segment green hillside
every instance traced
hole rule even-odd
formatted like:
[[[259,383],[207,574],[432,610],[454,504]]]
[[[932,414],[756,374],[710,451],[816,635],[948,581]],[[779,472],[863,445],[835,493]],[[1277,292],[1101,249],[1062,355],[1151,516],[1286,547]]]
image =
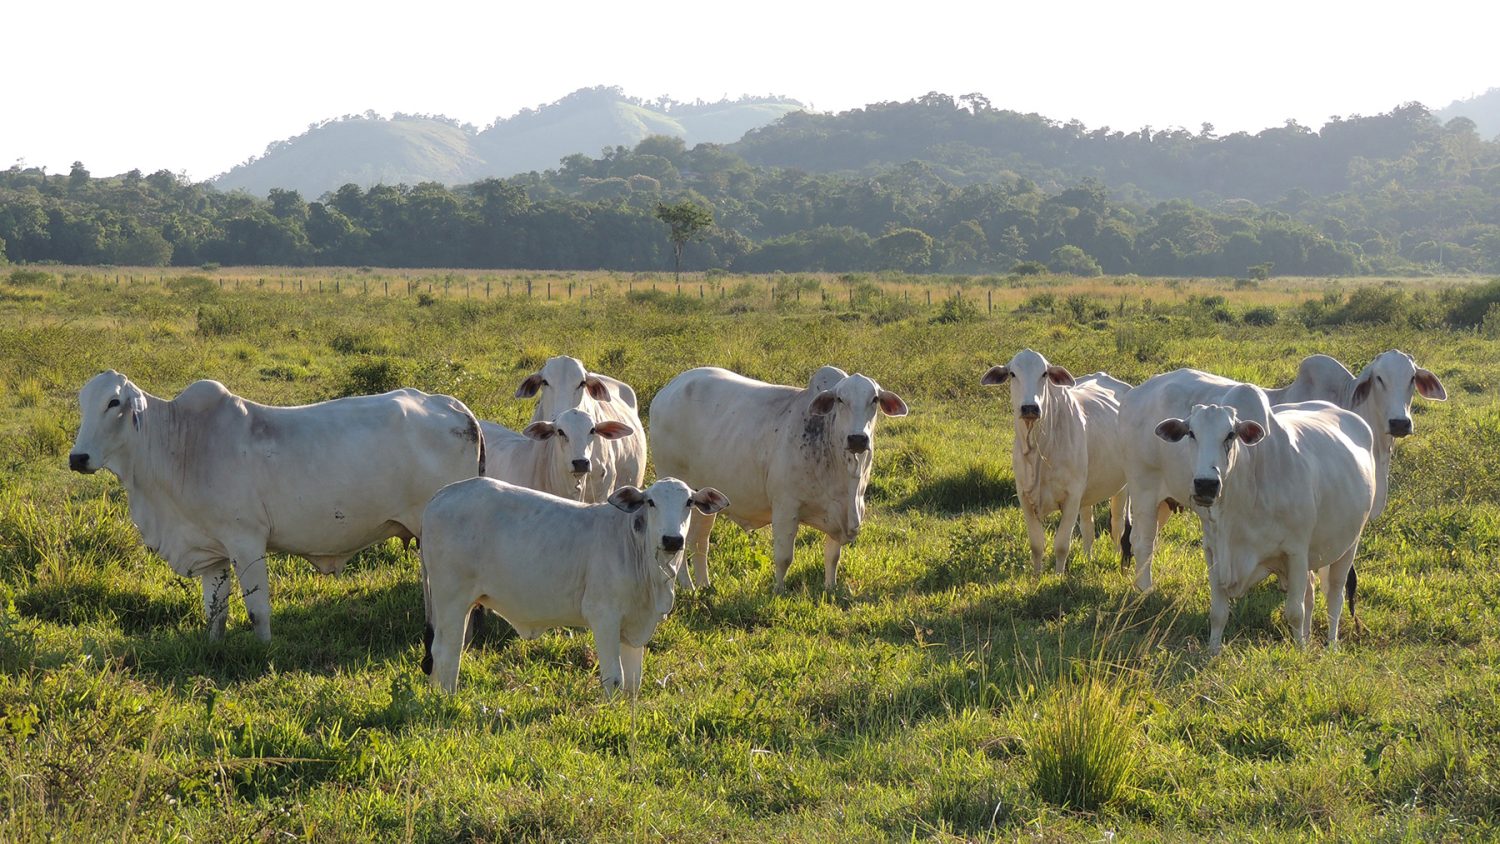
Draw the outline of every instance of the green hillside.
[[[1457,117],[1465,117],[1475,122],[1478,134],[1484,139],[1494,139],[1500,136],[1500,88],[1491,88],[1484,93],[1465,100],[1456,100],[1445,108],[1434,112],[1434,116],[1445,122]]]

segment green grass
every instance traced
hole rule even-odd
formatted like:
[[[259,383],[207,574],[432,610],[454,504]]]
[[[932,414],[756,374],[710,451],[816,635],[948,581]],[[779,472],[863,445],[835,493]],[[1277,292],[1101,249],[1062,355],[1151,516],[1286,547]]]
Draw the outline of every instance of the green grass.
[[[1315,280],[1240,290],[1220,281],[1093,280],[1088,293],[1111,308],[1078,322],[1065,307],[1016,310],[1038,294],[1084,295],[1051,279],[996,290],[996,310],[938,323],[947,289],[898,309],[878,297],[735,298],[609,293],[561,300],[565,284],[604,286],[600,274],[554,275],[553,301],[470,295],[435,284],[431,304],[372,290],[391,275],[349,272],[338,295],[282,292],[272,270],[265,285],[159,278],[116,285],[100,271],[60,270],[46,282],[0,290],[0,666],[0,838],[19,840],[766,840],[1167,839],[1479,840],[1500,835],[1500,610],[1500,346],[1481,335],[1373,324],[1303,328],[1298,303],[1322,297]],[[712,593],[684,596],[648,647],[645,690],[635,703],[602,701],[588,633],[556,631],[531,642],[492,634],[466,655],[459,695],[433,693],[420,672],[422,605],[414,558],[393,542],[360,554],[339,577],[320,576],[299,558],[272,559],[274,642],[256,641],[236,600],[224,642],[206,642],[199,590],[141,547],[116,480],[66,472],[79,386],[98,370],[115,367],[158,396],[208,376],[257,401],[299,404],[396,381],[459,396],[483,416],[518,426],[532,409],[510,397],[520,379],[558,352],[633,383],[645,404],[677,371],[709,363],[796,384],[825,362],[864,372],[905,396],[913,415],[880,423],[867,529],[846,555],[838,594],[822,594],[821,537],[802,532],[784,596],[772,596],[769,536],[716,527]],[[1389,512],[1368,530],[1359,559],[1361,602],[1341,652],[1291,647],[1274,584],[1236,602],[1221,657],[1205,656],[1208,598],[1196,524],[1174,516],[1158,545],[1156,593],[1135,596],[1104,541],[1066,577],[1034,578],[1015,498],[1005,406],[978,376],[1026,345],[1079,373],[1103,369],[1132,382],[1186,364],[1268,384],[1286,383],[1303,354],[1326,351],[1355,367],[1394,345],[1442,377],[1451,401],[1416,405],[1416,434],[1397,451]],[[1222,294],[1231,309],[1277,308],[1274,325],[1214,321],[1192,297]],[[728,277],[716,283],[765,291],[772,280]]]

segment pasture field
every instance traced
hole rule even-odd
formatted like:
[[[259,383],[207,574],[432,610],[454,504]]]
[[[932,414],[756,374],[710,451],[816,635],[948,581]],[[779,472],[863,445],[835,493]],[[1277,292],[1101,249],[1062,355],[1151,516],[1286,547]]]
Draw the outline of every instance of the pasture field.
[[[569,301],[447,295],[318,294],[170,274],[116,285],[109,270],[49,270],[50,278],[0,276],[0,828],[0,839],[256,841],[900,840],[1479,840],[1500,837],[1500,402],[1500,350],[1492,331],[1444,328],[1442,283],[1265,282],[1041,279],[996,285],[993,314],[977,281],[954,303],[945,287],[927,307],[919,281],[723,277],[720,297],[674,296],[664,275],[656,292],[554,274],[601,291]],[[683,596],[649,646],[639,701],[602,701],[588,633],[553,632],[529,643],[490,632],[466,654],[457,696],[430,691],[419,668],[423,619],[416,559],[393,542],[360,554],[339,577],[318,575],[301,559],[272,559],[272,643],[257,642],[236,597],[225,641],[207,643],[198,584],[180,579],[140,545],[115,478],[67,472],[80,385],[111,367],[163,398],[206,376],[257,402],[289,404],[406,385],[459,396],[481,416],[517,427],[532,407],[510,397],[518,382],[552,354],[570,354],[635,386],[644,404],[678,371],[706,363],[797,385],[825,362],[870,375],[908,400],[911,416],[879,423],[867,528],[846,556],[837,594],[822,593],[821,537],[804,530],[785,596],[772,596],[769,532],[747,534],[720,519],[710,560],[714,589]],[[1415,435],[1397,447],[1388,512],[1367,529],[1358,565],[1361,600],[1340,652],[1325,649],[1321,597],[1308,650],[1290,646],[1274,583],[1235,603],[1221,657],[1204,655],[1209,597],[1196,523],[1174,516],[1158,547],[1156,592],[1135,595],[1106,541],[1065,575],[1033,579],[1010,466],[1011,425],[1004,393],[979,386],[980,374],[1028,345],[1078,374],[1102,369],[1131,382],[1186,365],[1268,385],[1287,383],[1304,354],[1329,352],[1356,370],[1384,348],[1403,348],[1444,380],[1450,401],[1414,404]],[[801,297],[763,295],[779,282],[805,285]]]

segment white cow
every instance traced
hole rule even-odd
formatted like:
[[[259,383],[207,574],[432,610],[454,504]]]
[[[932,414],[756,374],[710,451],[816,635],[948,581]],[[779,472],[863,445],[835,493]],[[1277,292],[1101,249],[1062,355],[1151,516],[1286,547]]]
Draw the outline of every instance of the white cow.
[[[1054,542],[1055,572],[1065,572],[1075,521],[1080,524],[1085,558],[1091,556],[1094,537],[1092,505],[1109,498],[1111,505],[1111,535],[1122,556],[1122,565],[1129,557],[1129,547],[1122,545],[1125,523],[1125,475],[1119,440],[1119,401],[1131,386],[1100,372],[1077,380],[1065,368],[1051,363],[1038,353],[1026,348],[1004,365],[991,367],[981,378],[982,385],[1009,384],[1015,429],[1012,459],[1022,514],[1029,534],[1034,573],[1041,574],[1046,543],[1044,517],[1061,510],[1061,516]]]
[[[872,465],[876,415],[903,416],[909,411],[903,399],[862,374],[848,375],[831,365],[815,372],[807,389],[764,383],[719,368],[707,367],[683,372],[662,388],[651,403],[651,445],[658,472],[722,490],[732,502],[723,514],[747,530],[772,525],[775,591],[783,591],[799,525],[807,524],[825,533],[825,590],[833,591],[842,547],[856,539],[865,516],[864,496]],[[693,551],[693,580],[699,588],[708,585],[707,554],[714,515],[694,513],[688,539]]]
[[[480,421],[487,448],[487,467],[484,475],[516,485],[587,503],[602,502],[616,487],[626,485],[617,481],[616,468],[603,454],[602,444],[634,435],[635,430],[625,423],[609,420],[597,422],[584,410],[564,410],[552,421],[533,421],[519,433],[492,422]]]
[[[586,626],[593,632],[601,679],[608,696],[623,686],[632,696],[640,689],[645,644],[673,604],[690,508],[712,515],[729,502],[711,487],[694,491],[677,479],[663,477],[643,491],[628,485],[612,492],[607,503],[586,505],[487,478],[477,478],[449,485],[434,495],[423,516],[427,531],[421,543],[427,616],[423,669],[434,685],[455,692],[469,609],[477,604],[499,613],[525,638],[534,638],[554,626]]]
[[[128,494],[130,515],[145,542],[180,575],[201,578],[210,639],[222,638],[228,613],[231,565],[239,582],[251,623],[261,640],[270,639],[270,591],[265,559],[268,550],[304,556],[321,572],[336,574],[357,551],[393,536],[408,540],[422,536],[421,515],[428,499],[442,486],[484,472],[485,448],[478,420],[458,399],[406,389],[297,407],[267,407],[236,396],[215,380],[196,381],[170,401],[146,393],[121,374],[110,370],[91,379],[80,391],[81,426],[69,460],[71,469],[88,474],[104,468],[119,477]]]
[[[607,492],[624,485],[640,486],[644,482],[647,457],[647,441],[644,427],[639,419],[637,397],[630,385],[610,377],[588,372],[579,359],[563,356],[548,359],[540,370],[524,379],[515,392],[515,398],[528,398],[539,395],[531,422],[553,420],[568,409],[581,409],[598,421],[616,421],[631,427],[634,433],[604,444],[599,458],[615,475],[614,485]]]
[[[1205,523],[1205,546],[1211,545],[1209,576],[1211,591],[1209,652],[1218,653],[1231,599],[1241,597],[1271,573],[1287,583],[1285,616],[1299,645],[1305,646],[1310,633],[1313,605],[1312,572],[1328,568],[1324,586],[1329,618],[1328,647],[1336,647],[1345,580],[1351,570],[1361,534],[1374,503],[1376,485],[1372,432],[1361,416],[1321,401],[1279,405],[1273,411],[1264,392],[1252,385],[1237,385],[1226,391],[1227,404],[1195,405],[1186,418],[1166,418],[1153,429],[1172,458],[1192,474],[1193,500]],[[1239,408],[1256,407],[1255,419],[1242,417]]]

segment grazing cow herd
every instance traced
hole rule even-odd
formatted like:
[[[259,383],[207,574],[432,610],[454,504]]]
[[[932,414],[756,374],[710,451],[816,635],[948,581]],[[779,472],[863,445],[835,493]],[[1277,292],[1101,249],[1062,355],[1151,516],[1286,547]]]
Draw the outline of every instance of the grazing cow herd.
[[[80,391],[81,426],[68,462],[75,472],[111,471],[127,490],[130,515],[146,543],[180,575],[201,578],[210,638],[224,635],[232,570],[257,637],[270,640],[269,551],[303,556],[322,572],[335,573],[357,551],[393,536],[420,544],[426,618],[424,669],[434,684],[453,692],[472,609],[493,609],[528,639],[557,626],[587,626],[593,633],[605,692],[640,690],[645,645],[682,588],[707,587],[709,534],[719,513],[747,530],[771,525],[775,591],[782,592],[800,525],[825,534],[825,590],[834,590],[842,551],[862,530],[878,416],[906,416],[907,402],[869,377],[825,365],[802,388],[764,383],[713,366],[683,372],[651,400],[649,443],[659,479],[646,488],[647,436],[632,387],[556,356],[519,385],[516,398],[539,397],[531,423],[519,432],[479,419],[458,399],[406,389],[297,407],[268,407],[237,397],[216,381],[195,381],[171,401],[153,397],[113,370],[92,378]],[[1446,399],[1440,379],[1400,351],[1384,351],[1356,376],[1332,357],[1310,355],[1287,388],[1267,389],[1187,368],[1157,375],[1134,387],[1100,372],[1079,378],[1028,348],[982,374],[982,385],[1008,385],[1015,428],[1012,460],[1035,573],[1046,563],[1045,517],[1061,512],[1052,550],[1056,572],[1065,572],[1075,525],[1087,556],[1093,554],[1093,505],[1110,500],[1112,541],[1141,591],[1150,590],[1156,529],[1171,508],[1190,510],[1200,518],[1211,598],[1209,650],[1219,651],[1230,602],[1274,573],[1286,591],[1285,617],[1299,645],[1309,639],[1317,576],[1323,574],[1330,647],[1336,647],[1342,605],[1355,606],[1354,557],[1365,525],[1384,510],[1394,441],[1412,433],[1412,396]]]

